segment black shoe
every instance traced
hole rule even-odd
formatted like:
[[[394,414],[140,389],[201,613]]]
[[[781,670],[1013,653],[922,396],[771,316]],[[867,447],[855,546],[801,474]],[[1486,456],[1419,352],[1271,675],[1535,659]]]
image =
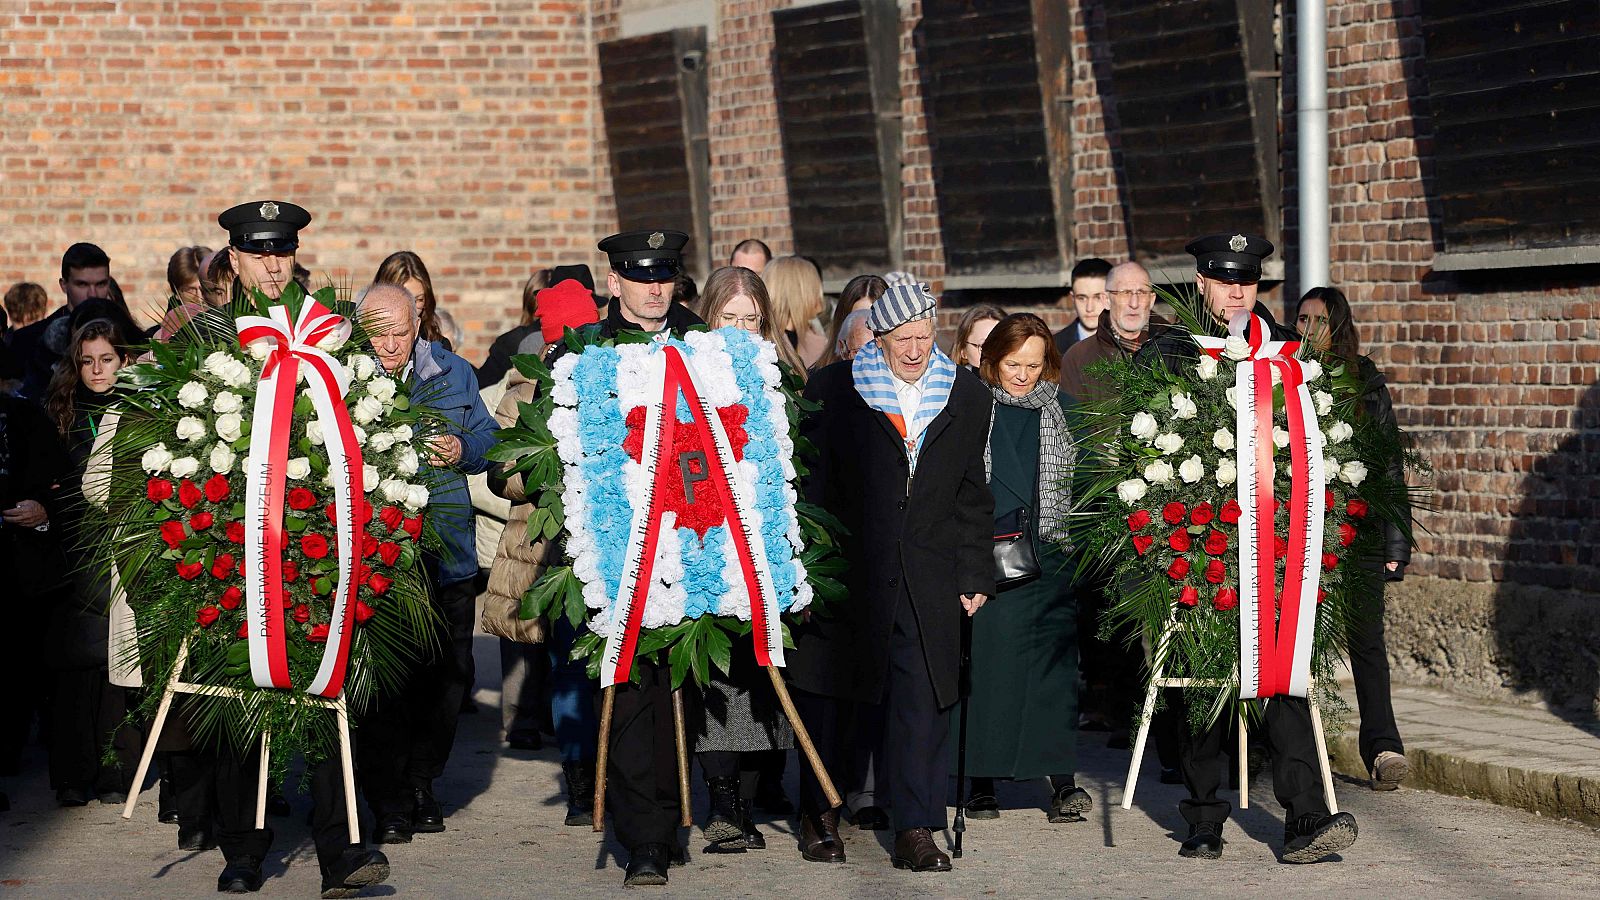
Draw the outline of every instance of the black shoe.
[[[260,860],[253,857],[244,857],[227,865],[218,877],[217,891],[223,893],[240,894],[260,891],[263,880]]]
[[[776,815],[786,815],[794,811],[794,805],[784,793],[780,782],[774,779],[762,778],[758,783],[754,802],[755,806],[765,812]]]
[[[563,771],[566,783],[567,811],[564,824],[568,826],[593,826],[593,803],[595,771],[593,762],[581,762],[579,763],[563,763]]]
[[[1180,856],[1186,858],[1221,859],[1224,842],[1221,836],[1222,822],[1201,822],[1191,825],[1188,839],[1183,842],[1179,852]]]
[[[1183,777],[1181,771],[1175,768],[1162,768],[1159,777],[1160,784],[1183,784]]]
[[[438,833],[446,830],[441,806],[432,794],[431,788],[414,788],[415,809],[413,819],[412,831],[416,833]]]
[[[971,819],[998,819],[1001,814],[996,795],[990,790],[981,790],[975,789],[969,796],[966,806],[966,818]]]
[[[379,820],[374,833],[374,842],[381,845],[408,843],[412,842],[412,818],[402,814],[396,814],[392,813],[382,816]]]
[[[896,869],[907,869],[917,872],[951,872],[951,863],[949,857],[935,845],[929,828],[918,828],[897,832],[891,862]]]
[[[665,885],[668,881],[668,872],[670,864],[671,849],[667,844],[649,843],[633,849],[626,869],[624,887]]]
[[[740,781],[738,777],[716,777],[705,780],[711,808],[703,830],[707,845],[704,852],[717,853],[743,853],[746,849],[744,832],[741,826],[741,819],[739,791]]]
[[[127,793],[122,791],[110,790],[97,793],[97,799],[102,805],[115,806],[120,806],[125,805],[128,798]]]
[[[670,868],[681,868],[686,866],[689,861],[689,857],[687,847],[675,843],[671,849]]]
[[[174,809],[162,811],[158,815],[158,823],[166,825],[174,825],[179,824],[178,812]]]
[[[65,808],[82,807],[87,805],[89,801],[89,795],[82,788],[62,788],[57,791],[57,800],[60,806]]]
[[[1085,821],[1083,814],[1092,807],[1092,799],[1088,793],[1081,788],[1069,784],[1062,787],[1054,792],[1047,820],[1053,824],[1075,823]]]
[[[1281,862],[1299,864],[1319,862],[1351,846],[1357,840],[1358,830],[1356,821],[1350,813],[1342,812],[1337,814],[1327,815],[1309,814],[1298,817],[1285,831],[1285,846]]]
[[[537,731],[517,731],[507,735],[507,744],[510,749],[520,751],[538,751],[542,749],[543,743],[541,737]]]
[[[321,898],[341,898],[354,897],[365,887],[380,884],[387,880],[390,873],[389,861],[383,852],[352,845],[334,865],[323,871]]]
[[[752,816],[752,801],[740,800],[740,822],[746,850],[765,850],[767,846],[764,836],[757,828]]]
[[[180,821],[178,830],[177,845],[180,850],[192,852],[202,852],[217,848],[217,842],[212,829],[209,825],[195,824],[185,824]]]
[[[168,825],[176,825],[179,821],[175,800],[175,791],[172,787],[170,774],[167,770],[168,765],[164,763],[158,782],[158,823]]]
[[[280,787],[273,787],[269,791],[266,803],[266,811],[269,816],[283,817],[291,814],[291,807]]]
[[[863,807],[855,813],[854,822],[859,830],[875,831],[888,829],[890,823],[886,812],[880,807],[872,805]]]

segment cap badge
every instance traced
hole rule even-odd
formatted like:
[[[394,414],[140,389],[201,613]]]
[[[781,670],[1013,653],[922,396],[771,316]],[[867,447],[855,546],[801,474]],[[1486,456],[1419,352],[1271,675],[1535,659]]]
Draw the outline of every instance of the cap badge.
[[[665,235],[659,231],[651,234],[647,241],[649,247],[654,250],[658,250],[665,244]]]
[[[274,201],[265,201],[259,208],[258,212],[262,219],[266,221],[273,221],[279,216],[279,207]]]
[[[1234,253],[1243,252],[1248,245],[1248,240],[1243,234],[1234,234],[1229,241],[1229,247]]]

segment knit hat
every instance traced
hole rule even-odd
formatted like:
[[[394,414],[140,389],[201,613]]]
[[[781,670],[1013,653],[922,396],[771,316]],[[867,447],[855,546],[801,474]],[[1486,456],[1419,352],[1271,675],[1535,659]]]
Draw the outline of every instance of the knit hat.
[[[566,328],[576,329],[599,321],[598,310],[592,294],[577,279],[569,278],[536,293],[536,310],[540,323],[542,334],[547,344],[552,344],[561,339]]]
[[[903,324],[933,316],[937,301],[925,283],[912,284],[898,284],[890,286],[870,307],[867,326],[875,333],[880,334],[891,331]]]
[[[886,273],[883,277],[888,286],[905,285],[913,285],[917,284],[917,279],[910,273],[905,271],[897,270]]]

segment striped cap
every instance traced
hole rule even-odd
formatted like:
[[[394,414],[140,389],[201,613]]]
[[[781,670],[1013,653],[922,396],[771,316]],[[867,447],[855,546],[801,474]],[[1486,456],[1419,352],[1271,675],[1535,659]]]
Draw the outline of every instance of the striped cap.
[[[897,284],[889,287],[869,308],[868,328],[875,333],[882,334],[893,330],[903,324],[932,316],[937,302],[925,283],[911,284]]]
[[[884,275],[884,280],[888,286],[905,285],[914,285],[917,283],[916,279],[913,275],[905,271],[898,270],[889,272]]]

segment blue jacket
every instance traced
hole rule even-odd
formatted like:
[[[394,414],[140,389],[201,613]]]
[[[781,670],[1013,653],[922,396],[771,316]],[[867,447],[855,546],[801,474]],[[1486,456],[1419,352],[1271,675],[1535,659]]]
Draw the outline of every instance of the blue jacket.
[[[412,400],[443,414],[452,423],[448,431],[460,439],[462,446],[461,460],[454,468],[429,468],[429,516],[443,543],[441,559],[430,560],[439,587],[470,580],[478,575],[475,525],[466,476],[486,471],[489,463],[485,456],[494,443],[498,426],[484,406],[479,395],[475,371],[467,361],[439,345],[419,338],[414,348],[408,384]]]

